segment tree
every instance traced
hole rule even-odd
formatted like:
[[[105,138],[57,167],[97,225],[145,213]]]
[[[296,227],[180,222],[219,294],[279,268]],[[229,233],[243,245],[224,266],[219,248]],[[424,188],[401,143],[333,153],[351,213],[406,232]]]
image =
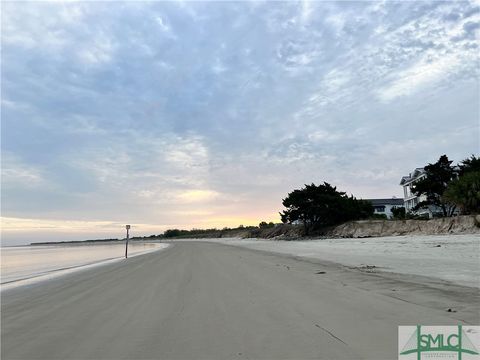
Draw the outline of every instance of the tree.
[[[273,222],[270,222],[268,223],[264,221],[260,222],[258,227],[261,228],[270,228],[275,226]]]
[[[458,172],[446,155],[442,155],[436,163],[425,166],[426,177],[413,184],[411,188],[413,194],[417,196],[425,195],[426,199],[417,204],[414,210],[417,210],[423,208],[427,208],[432,205],[441,209],[444,217],[453,216],[456,206],[445,198],[443,198],[443,194],[452,180],[457,178]]]
[[[480,171],[473,171],[467,173],[450,183],[444,194],[444,199],[449,202],[453,203],[458,206],[463,214],[480,213]]]
[[[472,154],[470,158],[464,159],[464,160],[460,162],[459,167],[460,169],[459,174],[460,176],[469,172],[476,171],[480,171],[480,157],[476,157],[476,156]]]
[[[299,221],[303,223],[305,235],[308,235],[310,230],[325,226],[334,225],[345,221],[357,219],[367,218],[373,214],[373,208],[370,202],[358,200],[352,196],[347,196],[345,192],[336,191],[338,189],[325,182],[318,186],[314,184],[307,185],[303,188],[289,193],[282,203],[287,209],[280,213],[281,219],[283,223],[291,223]]]
[[[472,155],[471,157],[464,160],[459,164],[460,172],[459,178],[450,182],[444,194],[443,198],[447,201],[453,203],[460,208],[463,214],[480,213],[480,159]]]
[[[169,229],[165,231],[163,235],[166,238],[177,237],[181,235],[182,234],[181,230],[177,229]]]
[[[402,220],[406,218],[406,211],[404,207],[396,207],[396,206],[391,209],[391,210],[393,217],[393,219],[400,220]]]

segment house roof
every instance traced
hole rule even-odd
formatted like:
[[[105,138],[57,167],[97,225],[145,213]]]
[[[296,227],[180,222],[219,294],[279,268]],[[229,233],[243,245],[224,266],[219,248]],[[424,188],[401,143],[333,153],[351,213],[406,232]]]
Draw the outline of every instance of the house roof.
[[[366,199],[366,200],[371,202],[373,206],[390,205],[404,205],[404,199],[402,198],[390,198],[388,199]]]
[[[400,182],[400,185],[402,185],[413,180],[414,180],[425,173],[425,172],[424,168],[417,168],[407,176],[403,176]]]

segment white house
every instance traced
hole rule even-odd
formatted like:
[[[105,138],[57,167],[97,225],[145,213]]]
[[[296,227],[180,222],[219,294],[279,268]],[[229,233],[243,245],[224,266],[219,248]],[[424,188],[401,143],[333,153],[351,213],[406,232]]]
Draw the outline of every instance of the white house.
[[[434,214],[440,210],[435,206],[429,206],[426,208],[415,211],[413,209],[419,202],[427,200],[425,195],[417,196],[413,194],[411,190],[411,186],[418,181],[426,177],[426,173],[424,168],[417,168],[407,176],[403,176],[399,185],[403,186],[404,194],[404,206],[407,213],[413,213],[417,215],[424,216],[432,218]]]
[[[390,198],[388,199],[367,199],[367,201],[371,202],[374,209],[374,214],[381,214],[386,215],[389,219],[393,217],[392,208],[396,207],[399,208],[403,208],[404,206],[404,200],[400,198]]]

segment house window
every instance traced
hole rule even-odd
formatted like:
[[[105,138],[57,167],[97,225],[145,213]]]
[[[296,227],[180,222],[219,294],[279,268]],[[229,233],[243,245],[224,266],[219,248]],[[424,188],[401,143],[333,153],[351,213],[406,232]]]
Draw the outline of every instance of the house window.
[[[374,211],[377,212],[385,212],[385,206],[374,206]]]

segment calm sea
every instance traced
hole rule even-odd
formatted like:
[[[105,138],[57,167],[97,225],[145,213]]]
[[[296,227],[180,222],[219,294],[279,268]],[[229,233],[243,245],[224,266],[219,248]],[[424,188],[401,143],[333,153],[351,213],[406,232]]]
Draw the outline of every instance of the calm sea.
[[[0,282],[3,290],[10,287],[38,281],[62,274],[109,262],[119,261],[124,257],[125,249],[125,242],[120,243],[94,244],[44,245],[34,246],[2,247],[1,250]],[[128,253],[130,257],[165,248],[167,244],[155,243],[130,242]]]

